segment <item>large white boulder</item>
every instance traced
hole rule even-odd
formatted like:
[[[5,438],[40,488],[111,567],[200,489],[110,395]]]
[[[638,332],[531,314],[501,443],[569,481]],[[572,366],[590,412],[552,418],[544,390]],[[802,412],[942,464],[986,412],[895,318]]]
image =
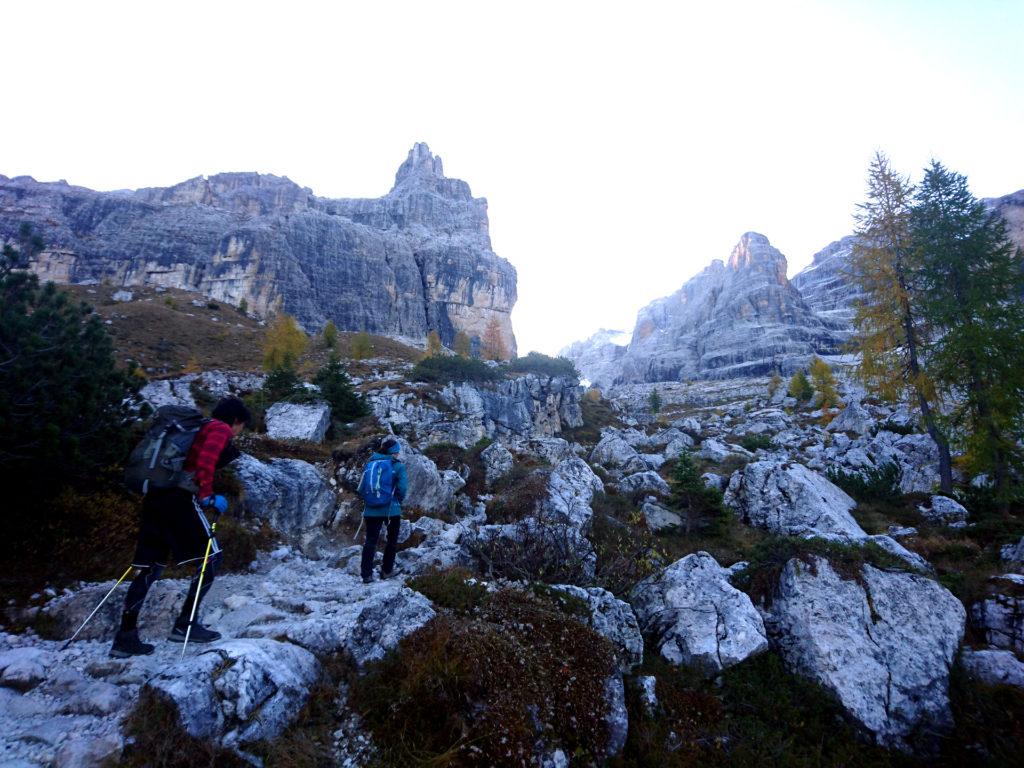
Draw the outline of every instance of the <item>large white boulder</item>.
[[[300,546],[310,549],[322,535],[325,526],[333,520],[336,503],[336,496],[325,478],[315,466],[301,460],[280,458],[265,462],[243,453],[233,465],[237,476],[245,489],[244,508],[246,514],[258,520],[265,520],[278,531],[296,539]]]
[[[764,617],[771,641],[791,669],[815,680],[834,693],[844,708],[884,745],[906,749],[910,737],[917,731],[933,732],[953,726],[948,693],[950,669],[963,635],[966,615],[962,604],[942,586],[926,577],[905,572],[886,572],[865,564],[857,580],[841,578],[825,558],[813,557],[808,563],[794,558],[783,569],[776,594]]]
[[[439,471],[435,463],[428,457],[410,449],[406,450],[403,444],[403,460],[406,466],[408,482],[408,488],[403,506],[417,508],[426,512],[442,512],[448,510],[456,494],[466,483],[459,474],[453,470]]]
[[[671,491],[667,482],[657,473],[653,471],[644,471],[627,476],[618,483],[619,490],[623,493],[629,494],[639,492],[653,493],[668,496]]]
[[[629,599],[644,634],[652,640],[662,656],[672,663],[690,665],[714,673],[768,649],[764,622],[747,595],[731,586],[729,579],[730,572],[720,566],[709,553],[699,552],[687,556],[638,584],[630,594]]]
[[[816,536],[854,540],[862,540],[866,535],[849,512],[857,505],[853,499],[826,478],[812,471],[802,464],[758,461],[747,465],[733,474],[725,494],[725,503],[736,512],[744,523],[781,535]]]
[[[220,641],[169,667],[150,680],[146,687],[176,704],[182,726],[192,736],[234,746],[256,741],[273,739],[281,733],[305,703],[311,687],[318,677],[320,665],[312,653],[295,645],[270,639],[245,639]]]
[[[593,512],[590,506],[594,495],[603,491],[604,487],[602,482],[585,461],[576,456],[560,463],[551,473],[548,480],[547,497],[542,503],[541,510],[551,519],[572,525],[584,532],[589,528]]]
[[[1005,574],[990,580],[991,594],[971,607],[973,625],[983,633],[987,643],[996,647],[1024,653],[1024,592],[1024,575],[1016,574]]]
[[[512,453],[500,443],[494,442],[480,453],[480,459],[485,469],[485,485],[489,488],[512,471],[514,464],[514,459]]]
[[[616,472],[627,473],[647,470],[647,466],[633,446],[620,436],[616,435],[607,435],[597,444],[591,453],[589,461],[593,464],[598,464]]]
[[[271,438],[283,440],[295,439],[319,443],[322,442],[330,425],[330,406],[324,402],[305,404],[278,402],[268,408],[265,415],[267,433]]]
[[[945,496],[932,495],[929,506],[919,506],[918,509],[926,520],[939,524],[965,523],[969,517],[969,511],[955,500]]]
[[[856,399],[845,406],[826,428],[830,432],[854,433],[858,435],[863,435],[869,433],[876,422],[863,406]]]

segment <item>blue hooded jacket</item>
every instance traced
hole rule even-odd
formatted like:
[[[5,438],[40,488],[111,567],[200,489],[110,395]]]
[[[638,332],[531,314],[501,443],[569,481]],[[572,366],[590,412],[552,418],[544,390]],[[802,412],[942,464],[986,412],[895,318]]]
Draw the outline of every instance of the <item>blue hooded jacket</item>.
[[[364,507],[363,515],[367,517],[389,517],[401,515],[401,504],[405,499],[408,488],[408,482],[405,464],[392,455],[388,455],[374,452],[369,461],[385,460],[391,457],[394,480],[394,494],[390,506],[374,507]],[[362,479],[357,492],[362,492]]]

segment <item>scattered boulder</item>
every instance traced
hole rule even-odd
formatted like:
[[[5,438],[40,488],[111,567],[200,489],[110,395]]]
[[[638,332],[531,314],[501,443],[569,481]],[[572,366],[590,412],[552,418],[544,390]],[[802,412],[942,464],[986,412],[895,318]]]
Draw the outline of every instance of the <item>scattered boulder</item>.
[[[713,438],[709,438],[702,441],[699,451],[697,453],[698,457],[714,462],[719,463],[734,455],[749,459],[753,456],[749,451],[739,446],[728,444]]]
[[[586,603],[589,609],[590,615],[586,623],[598,633],[610,641],[617,648],[617,656],[623,671],[641,664],[643,660],[643,640],[637,620],[629,604],[614,597],[614,595],[603,588],[593,587],[586,588],[574,585],[553,585],[552,589],[564,592]]]
[[[1001,559],[1005,562],[1012,564],[1024,564],[1024,536],[1018,542],[1007,544],[1001,547],[1000,552]]]
[[[134,298],[133,292],[126,290],[119,290],[112,293],[111,299],[115,302],[121,303],[126,302],[131,302]]]
[[[480,453],[480,458],[485,470],[485,483],[488,488],[492,487],[497,481],[506,476],[512,471],[514,464],[514,459],[510,451],[499,443],[494,442]]]
[[[547,498],[543,501],[541,509],[550,519],[572,525],[584,533],[589,527],[593,512],[590,506],[594,495],[603,491],[605,486],[585,461],[575,456],[557,465],[551,473],[548,481]]]
[[[273,439],[284,440],[302,440],[317,443],[322,442],[330,425],[331,413],[329,405],[324,402],[306,404],[279,402],[272,405],[267,409],[265,417],[267,434]]]
[[[545,461],[552,466],[556,466],[561,462],[576,455],[573,447],[565,439],[553,437],[535,437],[530,439],[520,441],[513,446],[515,450],[532,455]]]
[[[336,497],[327,481],[316,467],[302,460],[278,458],[265,463],[245,453],[232,465],[245,490],[244,507],[246,514],[258,520],[265,520],[278,531],[295,539],[304,550],[312,551],[323,534],[325,526],[333,520]]]
[[[1024,663],[1011,650],[987,649],[978,650],[970,648],[964,648],[961,653],[960,662],[965,671],[983,683],[990,685],[1010,685],[1024,688]]]
[[[849,512],[857,505],[853,499],[827,479],[800,464],[757,461],[747,465],[733,474],[725,494],[725,504],[736,511],[744,523],[781,535],[816,536],[855,540],[862,540],[866,535]]]
[[[652,497],[648,497],[640,507],[648,529],[653,533],[683,526],[683,520],[677,513],[670,510],[661,505]]]
[[[459,474],[453,470],[439,471],[436,465],[430,458],[403,445],[403,460],[406,466],[408,481],[408,488],[405,505],[418,508],[426,512],[440,512],[448,510],[456,493],[466,484]]]
[[[320,666],[313,654],[295,645],[270,639],[222,640],[161,672],[147,683],[147,689],[175,703],[183,728],[192,736],[230,746],[274,738],[280,734],[305,703],[312,685],[318,677]]]
[[[859,401],[854,400],[847,404],[834,419],[830,422],[826,428],[830,433],[854,433],[858,435],[868,434],[874,426],[875,421]]]
[[[763,621],[747,595],[731,586],[728,571],[720,566],[709,553],[699,552],[687,556],[638,584],[632,591],[629,597],[643,633],[651,638],[661,655],[672,663],[695,666],[713,674],[768,649],[768,644]]]
[[[590,463],[597,464],[622,473],[633,473],[647,470],[647,466],[640,457],[635,448],[620,436],[614,435],[609,435],[602,438],[593,450],[590,456]]]
[[[1024,576],[1017,574],[1007,574],[990,579],[990,583],[993,593],[986,598],[974,604],[971,609],[972,621],[973,626],[983,633],[986,642],[992,646],[1024,653]]]
[[[671,490],[667,482],[654,471],[645,471],[632,474],[622,479],[618,484],[618,488],[622,493],[629,494],[640,492],[660,494],[666,496],[670,494]]]
[[[51,662],[47,654],[40,649],[31,647],[22,647],[8,650],[0,653],[0,685],[20,691],[30,690],[40,684],[45,678],[47,668]]]
[[[825,558],[813,557],[809,563],[795,558],[784,567],[773,602],[764,615],[769,637],[790,668],[813,679],[835,693],[843,707],[884,745],[906,749],[911,735],[945,730],[953,725],[948,693],[950,669],[964,632],[965,612],[960,602],[941,585],[923,576],[904,572],[886,572],[865,564],[857,580],[841,578]]]
[[[969,511],[955,500],[945,496],[933,495],[930,500],[930,507],[919,506],[918,509],[924,518],[930,522],[940,524],[965,523],[969,516]]]
[[[727,482],[726,478],[716,473],[706,472],[701,477],[706,487],[713,488],[720,491],[723,491]]]

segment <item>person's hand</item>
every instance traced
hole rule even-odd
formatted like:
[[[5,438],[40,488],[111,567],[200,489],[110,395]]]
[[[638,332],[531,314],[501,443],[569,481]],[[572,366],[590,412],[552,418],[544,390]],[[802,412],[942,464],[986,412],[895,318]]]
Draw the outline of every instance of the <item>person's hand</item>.
[[[212,495],[205,498],[202,503],[207,508],[214,507],[219,515],[224,514],[228,508],[228,502],[224,496],[220,495]]]

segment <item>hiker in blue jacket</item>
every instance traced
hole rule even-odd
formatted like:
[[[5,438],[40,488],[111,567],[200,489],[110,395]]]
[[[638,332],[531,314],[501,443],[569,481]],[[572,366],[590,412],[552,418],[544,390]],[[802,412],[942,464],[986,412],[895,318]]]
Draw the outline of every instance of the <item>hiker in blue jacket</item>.
[[[381,579],[387,579],[393,575],[401,517],[401,504],[406,497],[408,482],[405,465],[399,460],[400,444],[394,437],[387,437],[382,442],[378,451],[372,455],[365,468],[357,491],[366,504],[363,512],[366,534],[361,560],[361,574],[363,582],[367,584],[373,581],[372,573],[374,556],[381,529],[386,523],[387,537],[380,574]]]

